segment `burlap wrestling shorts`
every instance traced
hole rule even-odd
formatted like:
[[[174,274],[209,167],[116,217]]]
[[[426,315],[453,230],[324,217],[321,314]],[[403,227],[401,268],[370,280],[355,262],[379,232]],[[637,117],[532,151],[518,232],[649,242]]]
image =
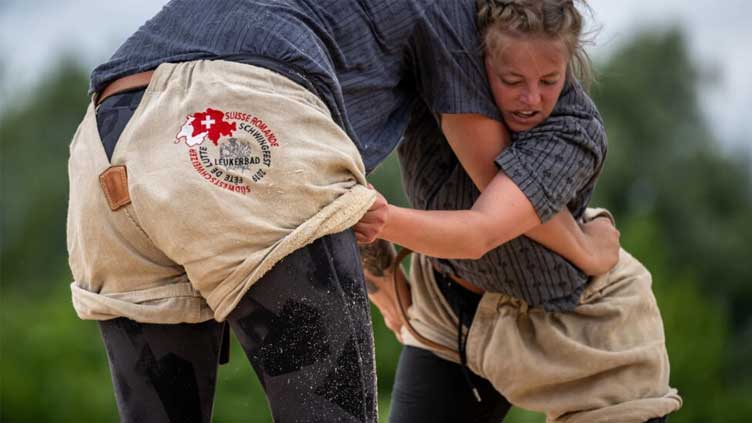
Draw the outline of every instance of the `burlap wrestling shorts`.
[[[74,307],[81,318],[100,320],[121,317],[148,323],[200,322],[213,318],[222,322],[246,291],[280,259],[324,235],[340,232],[358,222],[376,196],[366,186],[364,166],[355,145],[332,119],[324,103],[311,92],[277,73],[258,67],[226,61],[197,61],[177,64],[162,64],[156,69],[140,103],[117,142],[110,163],[101,143],[92,102],[71,143],[69,164],[70,192],[67,228],[69,259],[74,281],[71,286]]]
[[[682,403],[677,391],[669,386],[669,361],[666,349],[662,319],[651,289],[651,276],[645,267],[623,249],[618,264],[608,274],[593,278],[587,286],[576,309],[570,312],[547,312],[540,308],[530,308],[522,301],[503,294],[486,292],[482,297],[467,336],[467,365],[472,371],[491,382],[513,405],[546,414],[548,423],[635,423],[666,415],[679,409]],[[408,317],[413,326],[423,337],[456,351],[457,341],[457,316],[442,295],[436,283],[432,266],[424,256],[414,255],[411,274],[412,305],[408,310]],[[431,346],[423,345],[403,326],[402,337],[405,344],[432,350]],[[438,356],[459,363],[458,355],[434,350]],[[588,215],[593,218],[599,211],[588,209]]]

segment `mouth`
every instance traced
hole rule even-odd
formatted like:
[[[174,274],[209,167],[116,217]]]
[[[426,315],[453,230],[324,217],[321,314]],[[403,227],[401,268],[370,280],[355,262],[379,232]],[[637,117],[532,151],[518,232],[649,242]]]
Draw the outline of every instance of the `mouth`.
[[[507,115],[507,124],[509,124],[511,129],[518,131],[527,130],[537,125],[540,120],[541,112],[533,110],[523,110],[519,111],[509,112]]]
[[[538,116],[540,112],[536,111],[515,111],[517,112],[512,112],[512,115],[519,120],[523,121],[527,121],[532,120]]]

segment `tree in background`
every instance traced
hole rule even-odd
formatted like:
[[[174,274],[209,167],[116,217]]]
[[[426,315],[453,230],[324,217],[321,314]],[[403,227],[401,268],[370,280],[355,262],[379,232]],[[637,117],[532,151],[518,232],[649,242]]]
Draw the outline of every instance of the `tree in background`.
[[[605,172],[596,193],[596,202],[610,208],[622,222],[622,233],[633,222],[649,222],[652,246],[643,242],[634,250],[640,258],[652,263],[651,270],[661,269],[660,277],[656,277],[656,293],[665,294],[661,299],[684,311],[681,321],[667,321],[669,342],[675,370],[681,357],[687,356],[687,373],[693,368],[697,391],[688,399],[687,408],[692,409],[701,400],[708,409],[707,384],[717,382],[726,387],[743,385],[752,386],[752,367],[747,363],[752,350],[752,314],[748,305],[752,298],[752,269],[748,258],[752,249],[752,197],[748,154],[733,156],[725,151],[708,128],[700,106],[698,86],[709,82],[702,79],[697,66],[691,62],[682,33],[676,29],[661,34],[644,34],[612,57],[601,70],[602,79],[595,92],[595,99],[603,114],[609,134],[609,154]],[[697,344],[722,337],[716,380],[704,378],[706,369],[695,367],[693,360],[706,346]],[[690,291],[699,288],[698,295],[713,313],[706,315],[686,308],[691,299],[673,304],[673,299]],[[711,333],[698,333],[697,329],[720,317],[725,317]],[[664,307],[664,313],[681,312]],[[684,333],[687,339],[675,339]]]
[[[52,284],[58,284],[57,278],[65,267],[67,258],[65,251],[65,225],[67,198],[67,159],[70,140],[85,110],[87,79],[81,68],[66,60],[58,67],[55,78],[45,81],[32,93],[20,93],[3,101],[7,110],[0,116],[0,133],[2,204],[2,237],[0,241],[3,285],[13,287],[19,282],[25,289],[40,293],[46,292]]]
[[[697,94],[698,75],[679,30],[660,34],[644,34],[616,53],[600,69],[601,81],[593,92],[606,121],[610,142],[608,160],[593,204],[614,210],[625,247],[652,270],[656,295],[663,312],[672,364],[672,381],[685,397],[685,406],[671,422],[744,422],[752,420],[752,367],[745,364],[752,351],[752,322],[744,303],[752,300],[752,267],[746,261],[752,252],[752,229],[744,224],[752,217],[751,179],[747,164],[721,150],[702,117]],[[20,102],[8,102],[0,119],[0,164],[2,184],[0,235],[1,310],[0,315],[0,421],[12,423],[60,421],[116,421],[116,412],[105,354],[94,323],[79,321],[71,307],[65,241],[68,145],[87,104],[85,71],[67,61],[57,69],[54,76],[31,94],[17,93]],[[220,369],[214,421],[223,422],[270,422],[263,395],[242,352],[234,343],[231,364]],[[374,315],[382,418],[388,411],[388,400],[400,348],[378,314]],[[405,204],[394,158],[389,159],[370,179],[393,202]],[[515,410],[508,422],[543,422],[542,416]]]
[[[749,156],[733,157],[723,151],[718,141],[707,128],[707,121],[701,113],[697,86],[703,83],[696,66],[690,60],[683,37],[677,29],[660,35],[650,34],[643,35],[614,56],[601,71],[602,79],[594,94],[606,121],[610,142],[607,166],[595,200],[608,205],[621,216],[653,215],[661,229],[661,237],[669,244],[668,259],[676,267],[692,266],[705,289],[728,302],[737,328],[752,324],[745,302],[752,297],[752,268],[746,261],[752,236],[752,227],[744,223],[752,216],[752,197],[750,193]]]

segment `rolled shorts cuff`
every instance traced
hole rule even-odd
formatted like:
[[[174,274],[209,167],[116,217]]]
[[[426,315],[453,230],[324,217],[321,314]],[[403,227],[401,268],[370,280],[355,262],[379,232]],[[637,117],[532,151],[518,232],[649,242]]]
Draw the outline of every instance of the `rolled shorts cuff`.
[[[291,233],[266,250],[263,257],[260,261],[255,256],[248,259],[240,266],[221,284],[207,296],[207,302],[214,311],[214,318],[218,321],[224,321],[240,301],[247,291],[277,263],[291,253],[303,247],[324,236],[341,232],[355,225],[362,217],[373,203],[376,197],[375,191],[369,189],[362,185],[354,185],[350,190],[325,207],[318,213],[299,226]]]
[[[85,284],[74,282],[70,284],[73,304],[78,316],[82,319],[91,320],[107,320],[122,317],[143,323],[160,323],[164,324],[185,323],[197,323],[213,319],[213,313],[206,302],[189,282],[181,282],[147,289],[125,292],[109,293],[105,294],[92,292],[84,288]]]
[[[683,402],[676,389],[672,388],[662,397],[639,399],[625,402],[611,406],[598,409],[566,414],[557,418],[548,418],[547,423],[582,423],[605,422],[644,422],[654,418],[662,417],[679,410],[682,406]]]

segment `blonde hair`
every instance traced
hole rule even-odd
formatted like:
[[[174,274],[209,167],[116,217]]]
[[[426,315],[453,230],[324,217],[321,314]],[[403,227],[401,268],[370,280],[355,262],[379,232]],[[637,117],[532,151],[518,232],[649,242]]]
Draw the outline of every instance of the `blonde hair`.
[[[589,9],[585,0],[478,0],[478,24],[484,48],[488,54],[496,55],[501,51],[503,36],[539,36],[562,40],[570,55],[567,71],[567,79],[579,79],[587,88],[594,79],[591,61],[584,47],[590,40],[584,30],[584,18],[575,5],[575,1]]]

